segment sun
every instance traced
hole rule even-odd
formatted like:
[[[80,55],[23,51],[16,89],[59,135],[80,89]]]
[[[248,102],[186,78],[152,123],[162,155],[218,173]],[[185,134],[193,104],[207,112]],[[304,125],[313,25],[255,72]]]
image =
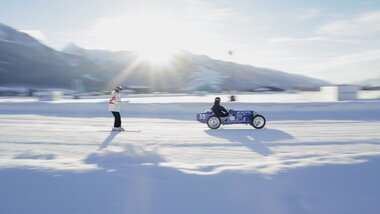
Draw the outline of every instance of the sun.
[[[173,51],[169,50],[164,47],[152,47],[152,46],[148,48],[141,48],[136,50],[138,55],[142,61],[148,61],[152,63],[153,64],[158,64],[163,65],[161,64],[166,64],[170,63],[171,60],[175,53],[175,51]]]
[[[100,19],[97,25],[92,32],[93,34],[100,35],[102,39],[100,42],[111,46],[116,50],[130,50],[137,54],[137,57],[132,61],[116,76],[110,81],[109,85],[113,86],[117,85],[131,74],[141,65],[148,65],[147,69],[152,69],[154,72],[150,78],[155,81],[159,80],[161,74],[171,72],[176,72],[176,67],[178,63],[174,56],[177,53],[192,41],[188,35],[191,35],[191,27],[182,20],[178,18],[169,17],[170,14],[155,13],[144,11],[145,12],[124,15],[116,17],[106,18]]]
[[[137,12],[111,17],[98,19],[96,23],[88,33],[95,38],[97,42],[97,47],[106,47],[113,50],[126,50],[135,51],[139,56],[139,60],[149,61],[157,64],[168,63],[174,54],[180,50],[187,49],[196,46],[199,42],[199,37],[193,37],[196,28],[186,18],[169,13],[165,13],[148,11],[135,11]]]
[[[130,34],[128,37],[133,41],[136,51],[142,60],[148,61],[152,63],[159,64],[168,63],[173,55],[180,49],[181,38],[184,38],[181,34],[181,26],[172,19],[158,14],[150,14],[148,15],[144,15],[136,16],[132,18],[133,24],[129,25]]]
[[[132,73],[137,68],[141,65],[148,65],[144,63],[149,62],[147,69],[153,68],[155,74],[150,77],[155,81],[159,80],[160,76],[163,72],[175,72],[176,61],[173,56],[183,48],[183,44],[189,43],[189,27],[179,20],[168,16],[166,14],[152,13],[145,12],[145,13],[128,14],[123,16],[99,20],[100,25],[98,27],[101,31],[104,39],[109,44],[119,50],[134,50],[138,57],[126,66],[122,71],[110,81],[109,85],[113,86],[117,85]],[[96,34],[98,31],[94,31]]]

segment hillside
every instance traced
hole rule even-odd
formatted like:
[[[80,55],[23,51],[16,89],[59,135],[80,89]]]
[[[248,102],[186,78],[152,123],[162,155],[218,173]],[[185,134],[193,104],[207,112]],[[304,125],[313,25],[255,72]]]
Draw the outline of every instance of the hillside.
[[[98,90],[112,87],[116,85],[141,86],[149,88],[153,91],[184,91],[203,90],[212,91],[235,90],[249,91],[262,86],[284,89],[316,89],[323,85],[327,85],[327,82],[299,75],[290,74],[285,72],[269,69],[216,60],[204,55],[198,55],[182,50],[171,56],[168,62],[159,65],[147,60],[143,60],[135,51],[121,51],[115,52],[104,50],[88,50],[71,44],[62,51],[55,50],[41,43],[27,34],[0,23],[0,76],[0,86],[54,87],[71,88],[73,84],[78,82],[88,90]]]

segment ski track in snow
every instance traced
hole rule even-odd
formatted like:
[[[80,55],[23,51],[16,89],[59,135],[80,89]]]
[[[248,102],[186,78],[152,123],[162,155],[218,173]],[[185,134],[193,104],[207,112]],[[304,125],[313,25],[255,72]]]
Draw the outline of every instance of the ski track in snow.
[[[114,118],[101,116],[99,107],[92,110],[93,116],[79,117],[76,111],[83,112],[84,108],[70,108],[70,104],[54,105],[55,109],[67,109],[55,116],[43,113],[48,106],[43,104],[40,110],[26,101],[23,108],[19,102],[14,104],[18,109],[16,113],[10,113],[12,105],[8,103],[0,107],[0,202],[0,213],[176,213],[353,213],[380,213],[380,194],[378,190],[380,156],[380,121],[374,112],[379,113],[375,108],[366,114],[366,103],[362,103],[364,113],[350,119],[343,114],[330,119],[328,114],[320,119],[307,119],[309,112],[327,111],[322,105],[307,112],[300,111],[294,119],[281,118],[277,120],[268,120],[266,128],[258,131],[247,125],[225,126],[217,130],[208,130],[207,125],[185,119],[190,117],[173,112],[169,119],[129,117],[123,119],[123,126],[128,130],[142,130],[142,133],[130,132],[109,132]],[[181,104],[168,104],[164,106],[157,105],[157,112],[161,107],[180,108]],[[20,114],[22,108],[34,110],[26,114]],[[357,112],[361,104],[351,104],[356,106],[352,112]],[[139,111],[144,112],[144,108],[135,110],[135,116]],[[350,102],[344,110],[350,112]]]

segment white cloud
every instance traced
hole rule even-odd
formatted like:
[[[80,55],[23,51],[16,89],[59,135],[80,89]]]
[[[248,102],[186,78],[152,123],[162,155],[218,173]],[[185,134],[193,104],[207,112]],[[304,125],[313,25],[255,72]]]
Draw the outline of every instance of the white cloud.
[[[84,43],[78,43],[81,45],[100,48],[117,50],[124,49],[128,50],[144,48],[158,49],[169,48],[181,48],[180,46],[189,40],[189,35],[192,35],[189,28],[194,27],[182,23],[181,20],[175,19],[164,14],[156,13],[146,13],[144,14],[131,14],[119,16],[100,18],[88,29],[82,32],[82,39]]]
[[[323,62],[312,64],[308,66],[308,67],[314,71],[321,71],[323,70],[336,68],[366,62],[377,60],[380,60],[380,50],[374,50],[370,51],[367,51],[358,53],[341,55]]]
[[[340,43],[359,44],[359,42],[357,41],[342,39],[338,39],[325,36],[313,36],[311,37],[299,37],[301,38],[293,37],[276,37],[267,39],[268,42],[273,43],[280,43],[295,44],[300,43],[298,44],[310,43],[321,42]]]
[[[299,36],[291,35],[274,37],[267,39],[266,48],[277,50],[287,50],[289,53],[270,56],[279,64],[278,69],[287,68],[286,71],[295,71],[318,78],[320,78],[337,83],[344,83],[373,76],[379,75],[380,49],[379,43],[380,33],[380,11],[375,11],[361,14],[344,19],[340,16],[327,24],[316,26],[314,31],[305,34],[307,36]],[[327,15],[331,18],[333,16]]]
[[[379,76],[380,72],[379,68],[380,64],[380,50],[373,50],[369,51],[364,51],[356,53],[348,54],[342,54],[335,57],[331,57],[325,60],[319,59],[315,60],[314,62],[307,65],[303,66],[303,71],[309,71],[307,75],[318,78],[321,78],[330,81],[334,83],[349,83],[353,82],[367,79]]]
[[[223,53],[232,48],[238,43],[234,37],[235,31],[229,31],[225,30],[237,26],[246,29],[246,22],[248,22],[254,17],[249,14],[244,14],[239,11],[234,9],[230,4],[222,3],[214,4],[209,2],[195,1],[190,1],[185,10],[161,13],[163,12],[152,9],[126,14],[100,18],[95,21],[92,26],[80,32],[76,32],[77,38],[72,41],[81,46],[89,48],[93,48],[117,50],[123,49],[128,50],[143,48],[155,48],[163,49],[167,48],[178,49],[185,49],[192,52],[210,55],[214,55],[214,53]]]
[[[330,35],[336,35],[351,36],[364,35],[376,33],[380,33],[380,11],[376,11],[374,12],[370,12],[363,14],[351,19],[340,19],[324,25],[318,28],[317,33],[321,34]]]
[[[24,30],[20,30],[18,31],[23,32],[29,35],[42,42],[45,42],[47,39],[46,35],[41,31],[40,30],[32,29],[26,29]]]
[[[296,12],[296,17],[301,20],[307,20],[319,17],[322,15],[322,11],[318,8],[310,8],[312,9],[308,9],[298,10]]]

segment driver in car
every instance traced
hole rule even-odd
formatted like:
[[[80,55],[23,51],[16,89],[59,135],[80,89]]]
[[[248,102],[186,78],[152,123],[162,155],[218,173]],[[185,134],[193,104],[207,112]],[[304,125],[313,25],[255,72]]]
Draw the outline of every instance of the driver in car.
[[[221,117],[227,117],[229,113],[228,112],[224,107],[220,105],[221,99],[220,97],[216,97],[214,103],[214,104],[211,109],[216,115],[216,116]]]

